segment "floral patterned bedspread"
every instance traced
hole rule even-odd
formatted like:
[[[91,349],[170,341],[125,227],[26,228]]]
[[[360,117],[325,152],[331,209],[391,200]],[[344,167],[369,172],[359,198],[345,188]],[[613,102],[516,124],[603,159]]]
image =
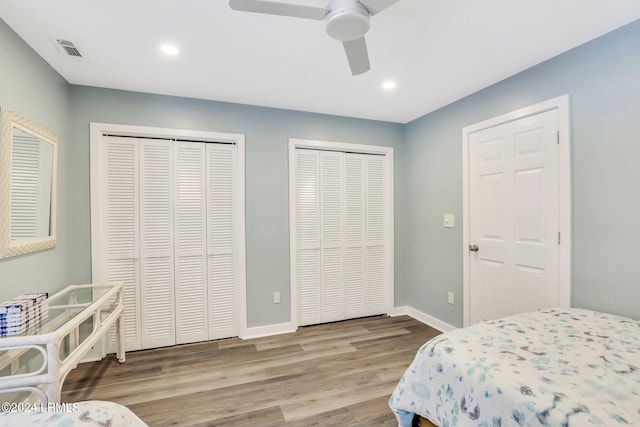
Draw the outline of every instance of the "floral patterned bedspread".
[[[389,401],[400,425],[410,427],[414,413],[421,415],[440,427],[465,426],[501,427],[512,426],[561,426],[565,427],[588,426],[640,426],[640,321],[618,316],[580,309],[546,309],[487,322],[445,333],[430,340],[420,348],[413,362],[402,377]]]
[[[85,401],[75,403],[51,404],[45,407],[39,404],[30,408],[25,405],[19,405],[19,409],[6,412],[0,412],[0,427],[35,426],[66,427],[147,427],[147,425],[130,410],[124,406],[113,402],[101,401]]]

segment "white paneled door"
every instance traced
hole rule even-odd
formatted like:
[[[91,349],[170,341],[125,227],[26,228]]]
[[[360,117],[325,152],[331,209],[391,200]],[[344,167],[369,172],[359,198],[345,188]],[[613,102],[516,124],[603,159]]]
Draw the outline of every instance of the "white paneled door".
[[[235,144],[99,135],[92,163],[92,231],[92,250],[94,282],[125,281],[125,334],[127,351],[234,336],[240,333],[239,304],[243,262],[239,258],[244,252],[239,232],[242,225],[237,210],[242,190],[238,184],[237,148]]]
[[[473,132],[468,135],[469,219],[469,276],[470,324],[544,307],[560,305],[560,243],[558,111],[554,109]]]
[[[295,223],[292,235],[295,254],[292,260],[297,298],[297,325],[305,325],[336,321],[351,318],[387,313],[391,284],[388,240],[391,235],[389,228],[388,159],[384,155],[304,148],[297,148],[292,152],[295,157],[292,190],[292,219]]]

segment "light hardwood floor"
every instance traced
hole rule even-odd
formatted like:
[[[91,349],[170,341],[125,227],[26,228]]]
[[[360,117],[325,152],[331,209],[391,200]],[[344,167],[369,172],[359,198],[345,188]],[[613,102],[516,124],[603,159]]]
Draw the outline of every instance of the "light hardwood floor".
[[[109,400],[126,405],[151,426],[396,426],[396,421],[387,404],[390,394],[422,344],[440,332],[406,316],[391,318],[380,316],[301,328],[295,333],[249,340],[229,339],[128,353],[126,363],[120,365],[112,355],[99,362],[82,364],[68,375],[63,388],[62,401],[75,401],[92,399]]]

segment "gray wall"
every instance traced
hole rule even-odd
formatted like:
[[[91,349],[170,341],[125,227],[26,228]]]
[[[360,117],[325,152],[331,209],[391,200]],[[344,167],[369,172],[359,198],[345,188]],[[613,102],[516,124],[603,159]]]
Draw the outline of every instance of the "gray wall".
[[[579,307],[596,309],[640,318],[640,198],[637,186],[640,181],[640,20],[407,124],[405,138],[405,194],[408,219],[405,227],[407,263],[406,282],[401,285],[415,308],[456,326],[462,326],[462,268],[464,252],[462,246],[462,156],[461,129],[466,126],[567,93],[571,100],[573,205],[572,304]],[[455,213],[457,222],[456,229],[443,229],[441,216],[447,212]],[[447,305],[446,298],[448,289],[454,291],[458,297],[455,305]]]
[[[89,122],[98,122],[240,133],[246,135],[246,244],[248,327],[290,322],[288,188],[288,137],[388,146],[395,148],[395,175],[396,229],[400,229],[403,200],[402,172],[404,155],[402,151],[403,125],[396,124],[199,100],[77,86],[72,86],[70,99],[69,178],[69,220],[73,225],[70,235],[70,282],[85,282],[91,280],[90,247]],[[402,237],[396,236],[396,261],[402,262]],[[278,306],[271,303],[273,291],[281,291],[282,302]],[[396,268],[396,283],[402,283],[404,269]]]
[[[58,216],[58,242],[55,248],[32,254],[0,260],[0,302],[22,293],[40,291],[54,292],[67,283],[67,230],[67,166],[66,157],[68,152],[67,137],[68,109],[68,84],[34,51],[0,19],[0,106],[11,110],[50,130],[59,137],[59,171]]]
[[[456,326],[462,325],[462,210],[461,129],[465,126],[566,93],[571,96],[573,179],[573,305],[640,317],[640,226],[640,203],[634,183],[640,182],[640,48],[640,22],[636,22],[412,122],[404,125],[189,99],[74,86],[70,86],[0,20],[0,104],[46,126],[60,137],[60,156],[58,220],[58,245],[55,249],[0,261],[0,301],[22,292],[58,289],[64,285],[90,282],[89,121],[149,126],[186,128],[246,134],[247,272],[249,327],[289,322],[288,162],[287,139],[291,137],[391,146],[395,148],[395,229],[396,305],[408,305]],[[455,213],[457,228],[447,230],[442,227],[442,213]],[[270,304],[273,290],[282,291],[282,304]],[[445,303],[448,289],[457,293],[456,305]]]

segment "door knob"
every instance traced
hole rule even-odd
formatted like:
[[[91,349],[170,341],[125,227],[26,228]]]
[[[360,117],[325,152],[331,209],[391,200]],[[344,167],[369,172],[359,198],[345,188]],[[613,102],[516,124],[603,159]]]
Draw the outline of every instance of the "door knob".
[[[469,245],[469,251],[473,252],[477,252],[479,249],[480,248],[476,245]]]

